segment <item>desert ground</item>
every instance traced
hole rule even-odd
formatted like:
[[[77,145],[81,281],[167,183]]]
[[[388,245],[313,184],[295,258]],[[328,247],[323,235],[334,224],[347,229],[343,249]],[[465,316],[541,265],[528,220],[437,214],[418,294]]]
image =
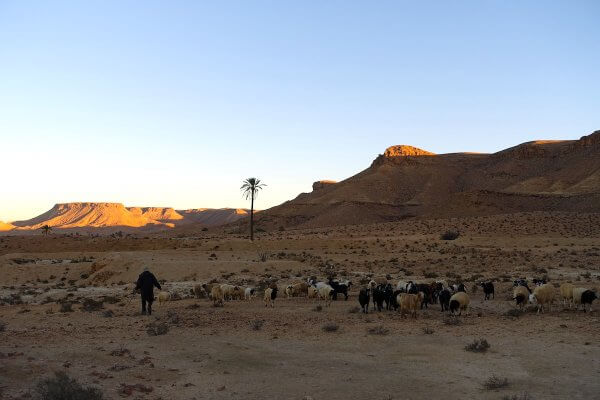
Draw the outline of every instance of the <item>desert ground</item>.
[[[600,214],[554,213],[526,213],[483,217],[426,220],[408,219],[399,222],[314,229],[259,232],[254,243],[236,229],[212,229],[191,234],[106,235],[97,236],[55,233],[48,235],[0,235],[0,399],[35,399],[37,382],[61,370],[81,383],[100,388],[105,398],[174,399],[512,399],[600,399],[600,316],[595,302],[592,312],[575,311],[556,302],[552,310],[539,315],[531,305],[520,315],[511,299],[513,278],[547,278],[554,286],[566,281],[595,290],[600,287]],[[419,312],[416,320],[393,311],[360,313],[357,300],[358,290],[374,277],[402,280],[464,282],[472,302],[471,313],[452,319],[435,304]],[[332,302],[331,306],[304,298],[286,299],[282,289],[273,309],[264,307],[261,290],[274,282],[278,287],[316,275],[321,281],[332,275],[353,281],[349,299]],[[174,298],[163,304],[155,303],[153,316],[141,316],[139,295],[132,295],[133,283],[144,266],[148,266]],[[217,308],[208,298],[196,298],[189,293],[195,285],[212,282],[259,287],[259,296],[249,301],[229,301]],[[496,287],[495,298],[485,302],[477,281],[492,279]],[[491,345],[487,352],[468,352],[464,346],[483,338]],[[440,235],[451,228],[461,232],[457,240],[441,240]],[[506,383],[498,388],[485,387],[492,376]],[[169,331],[155,336],[160,327]]]

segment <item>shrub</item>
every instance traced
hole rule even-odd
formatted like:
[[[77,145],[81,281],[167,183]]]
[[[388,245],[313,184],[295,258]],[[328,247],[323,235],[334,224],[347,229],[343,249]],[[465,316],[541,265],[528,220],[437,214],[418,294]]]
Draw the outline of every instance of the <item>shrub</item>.
[[[503,315],[507,317],[513,317],[517,318],[524,314],[524,312],[519,309],[510,309],[503,314]]]
[[[443,240],[453,240],[457,239],[460,235],[459,231],[457,230],[449,230],[441,234],[440,238]]]
[[[511,396],[507,395],[502,398],[502,400],[533,400],[533,396],[532,398],[527,392],[525,392],[521,394],[515,394]]]
[[[67,312],[71,312],[73,311],[71,302],[62,302],[60,306],[60,312],[66,313]]]
[[[367,329],[369,334],[378,335],[386,335],[389,333],[389,329],[388,329],[381,325]]]
[[[507,387],[509,383],[507,378],[500,378],[494,375],[493,375],[487,379],[484,383],[483,385],[485,389],[490,390],[495,390]]]
[[[34,398],[41,400],[103,400],[103,393],[97,388],[83,386],[74,379],[69,377],[65,372],[59,371],[61,372],[56,372],[54,377],[41,380],[36,386]]]
[[[314,309],[313,307],[313,311],[317,312],[321,312],[323,308],[321,305],[317,305]]]
[[[263,327],[264,323],[264,321],[262,320],[255,320],[251,322],[250,325],[251,326],[253,330],[257,331],[261,329]]]
[[[161,323],[157,322],[155,323],[150,323],[147,328],[147,334],[151,336],[155,336],[162,335],[166,334],[168,332],[169,328],[167,324],[163,322]]]
[[[450,316],[446,316],[443,320],[443,322],[445,325],[456,326],[454,325],[459,325],[461,324],[461,320],[458,318],[454,316],[448,315]]]
[[[433,271],[425,271],[423,274],[424,277],[428,279],[438,278],[439,277],[438,273],[437,273]]]
[[[97,301],[90,298],[85,298],[82,304],[82,309],[87,312],[100,311],[103,307],[103,301]]]
[[[352,314],[354,313],[358,313],[361,309],[361,308],[357,306],[353,306],[355,307],[350,308],[348,312]]]
[[[483,339],[475,340],[466,346],[465,345],[465,350],[468,351],[482,353],[487,351],[490,347],[490,346],[486,339],[482,338]]]
[[[435,331],[431,328],[427,326],[425,327],[423,327],[423,333],[426,334],[433,334],[434,332]]]
[[[0,321],[0,332],[4,332],[6,329],[6,323],[2,321]]]
[[[103,312],[103,317],[110,318],[114,316],[114,312],[111,310],[107,310]]]
[[[330,322],[328,323],[327,323],[322,327],[323,331],[328,332],[334,332],[338,331],[339,327],[336,323]]]
[[[269,254],[266,252],[259,252],[258,255],[259,260],[262,262],[266,262],[269,257]]]

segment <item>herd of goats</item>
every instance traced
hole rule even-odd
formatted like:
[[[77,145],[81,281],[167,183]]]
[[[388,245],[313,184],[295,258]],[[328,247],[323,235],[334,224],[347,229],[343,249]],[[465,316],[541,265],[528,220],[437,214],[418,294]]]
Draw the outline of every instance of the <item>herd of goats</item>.
[[[368,313],[371,302],[374,310],[400,310],[403,317],[408,313],[415,318],[419,309],[427,308],[431,304],[440,304],[442,312],[448,311],[454,315],[461,315],[463,311],[469,313],[470,298],[463,283],[449,285],[444,281],[437,281],[429,283],[418,283],[411,281],[399,281],[395,286],[385,278],[370,280],[359,292],[358,299],[362,313]],[[522,278],[514,281],[512,298],[521,310],[528,302],[537,306],[538,313],[547,309],[551,311],[551,306],[557,298],[563,302],[563,306],[581,308],[585,311],[592,311],[592,303],[597,298],[596,291],[581,287],[576,287],[571,283],[564,283],[557,289],[554,285],[539,279],[533,279],[533,289],[530,288],[527,280]],[[300,297],[313,298],[324,302],[326,306],[343,295],[346,301],[352,282],[348,280],[330,279],[326,282],[310,278],[306,281],[287,285],[283,288],[272,285],[265,289],[263,298],[265,306],[273,307],[281,289],[287,298]],[[223,305],[225,301],[233,300],[252,299],[257,293],[256,288],[227,284],[212,283],[198,285],[192,290],[197,297],[210,297],[216,306]],[[484,301],[496,296],[493,282],[485,281],[478,284],[483,289]],[[159,300],[163,300],[160,293]]]

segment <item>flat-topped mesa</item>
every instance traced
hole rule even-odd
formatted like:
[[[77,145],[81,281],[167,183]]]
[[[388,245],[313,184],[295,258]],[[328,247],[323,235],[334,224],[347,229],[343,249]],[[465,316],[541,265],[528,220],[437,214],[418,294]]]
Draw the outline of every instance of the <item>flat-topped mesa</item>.
[[[392,157],[415,156],[431,156],[436,154],[431,152],[407,145],[396,145],[387,148],[384,153],[384,157]]]
[[[313,192],[314,191],[320,190],[324,188],[332,185],[337,183],[336,181],[330,180],[321,180],[313,183],[312,188]]]

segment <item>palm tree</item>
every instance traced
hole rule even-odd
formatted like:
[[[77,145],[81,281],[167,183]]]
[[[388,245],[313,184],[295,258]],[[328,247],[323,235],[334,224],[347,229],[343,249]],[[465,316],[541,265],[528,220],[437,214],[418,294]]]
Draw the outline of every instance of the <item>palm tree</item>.
[[[45,225],[40,228],[45,235],[47,236],[50,232],[52,230],[52,226],[51,228],[50,226],[46,224],[47,225]]]
[[[243,181],[243,185],[241,187],[242,192],[246,199],[251,198],[250,227],[250,236],[251,242],[253,239],[253,223],[254,225],[253,217],[254,201],[257,195],[258,191],[262,189],[267,184],[262,184],[259,178],[250,177]]]

